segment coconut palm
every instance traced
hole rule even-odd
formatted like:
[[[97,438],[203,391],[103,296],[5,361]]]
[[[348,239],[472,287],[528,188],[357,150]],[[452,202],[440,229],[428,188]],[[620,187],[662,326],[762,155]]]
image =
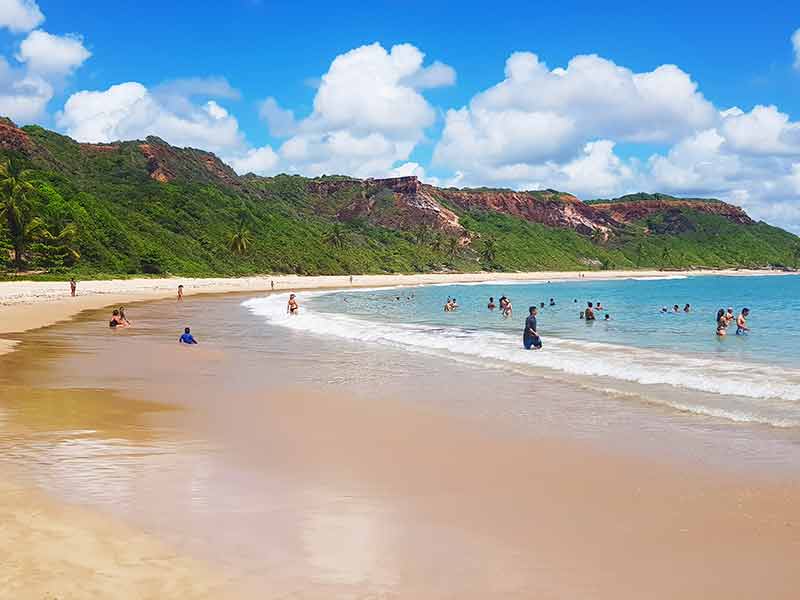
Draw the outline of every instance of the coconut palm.
[[[496,239],[493,237],[488,237],[483,240],[482,247],[480,253],[482,259],[486,264],[491,266],[496,260]]]
[[[10,160],[0,162],[0,221],[5,222],[12,245],[14,266],[18,271],[23,269],[26,250],[30,243],[40,237],[46,230],[41,219],[32,215],[31,198],[35,193],[35,189],[30,180],[31,171],[20,168],[19,164]]]
[[[448,238],[446,246],[447,252],[451,259],[457,258],[461,250],[461,246],[459,238],[455,236]]]
[[[246,220],[242,218],[238,222],[236,228],[229,238],[228,247],[234,254],[241,255],[245,254],[251,246],[253,240],[251,231],[249,229]]]
[[[73,264],[79,260],[81,255],[77,245],[78,239],[78,231],[77,226],[73,223],[66,223],[60,230],[58,234],[54,235],[46,230],[42,232],[43,237],[53,246],[54,250],[64,258],[66,264]]]
[[[341,249],[347,244],[347,234],[340,224],[337,221],[329,231],[324,234],[323,238],[324,242],[336,248]]]

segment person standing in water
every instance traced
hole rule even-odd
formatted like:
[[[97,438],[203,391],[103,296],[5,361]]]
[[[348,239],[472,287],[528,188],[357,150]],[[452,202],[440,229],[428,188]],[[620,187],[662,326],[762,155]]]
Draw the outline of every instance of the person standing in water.
[[[179,337],[179,343],[184,344],[192,345],[194,344],[198,344],[197,340],[192,336],[190,328],[186,327],[183,334]]]
[[[593,304],[592,302],[588,302],[587,304],[587,308],[584,312],[584,318],[587,322],[589,321],[593,321],[596,319],[593,308]]]
[[[726,335],[726,331],[728,326],[728,322],[726,318],[726,314],[724,309],[721,307],[717,313],[716,320],[716,335],[721,337]]]
[[[296,315],[299,310],[299,305],[296,299],[296,295],[293,293],[291,293],[287,305],[287,313],[291,315]]]
[[[542,342],[537,330],[537,321],[536,317],[538,310],[536,306],[531,306],[529,309],[529,315],[526,319],[525,324],[525,328],[523,334],[523,345],[526,350],[533,348],[538,350],[542,348]]]
[[[180,284],[177,289],[177,298],[178,302],[183,301],[184,290],[184,285]]]
[[[488,310],[494,310],[496,307],[493,297],[490,297],[487,306]]]
[[[69,283],[70,285],[70,289],[71,297],[75,297],[76,295],[77,284],[75,279],[71,278]]]
[[[684,312],[687,313],[691,312],[691,307],[689,303],[686,303],[683,309]]]
[[[749,308],[743,308],[739,316],[738,316],[736,324],[737,324],[736,335],[746,335],[750,330],[747,324],[747,318],[750,312]]]

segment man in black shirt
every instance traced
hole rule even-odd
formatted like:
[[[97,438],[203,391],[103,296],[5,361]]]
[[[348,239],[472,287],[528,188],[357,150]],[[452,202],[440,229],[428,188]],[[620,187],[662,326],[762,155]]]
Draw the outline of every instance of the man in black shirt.
[[[523,346],[528,350],[532,348],[537,349],[542,349],[542,342],[537,330],[537,321],[536,317],[538,310],[535,306],[529,307],[529,316],[526,320],[523,336]]]

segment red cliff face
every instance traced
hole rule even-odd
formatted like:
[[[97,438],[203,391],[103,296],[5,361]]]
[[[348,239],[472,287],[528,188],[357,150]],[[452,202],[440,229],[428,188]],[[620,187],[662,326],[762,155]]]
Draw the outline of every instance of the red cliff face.
[[[313,180],[309,185],[309,191],[323,201],[327,198],[339,198],[342,205],[336,214],[337,218],[346,221],[365,219],[376,224],[395,229],[409,230],[423,226],[460,236],[465,235],[465,231],[459,222],[458,216],[440,204],[419,181],[416,177],[399,177],[401,178],[359,180],[335,179]]]
[[[29,155],[33,149],[33,145],[28,135],[14,124],[10,119],[4,118],[0,118],[0,149],[7,151],[25,155]]]
[[[654,214],[659,214],[670,210],[681,209],[689,209],[709,214],[719,215],[733,222],[744,225],[755,223],[741,208],[722,202],[714,202],[695,199],[660,198],[656,199],[633,200],[629,201],[621,200],[605,203],[591,204],[592,208],[607,214],[613,219],[622,223],[629,223],[645,219]]]
[[[423,185],[430,195],[466,210],[482,210],[507,214],[533,222],[540,223],[553,227],[572,229],[587,235],[598,233],[607,238],[616,223],[604,214],[585,204],[573,195],[550,190],[530,192],[519,192],[508,190],[439,189],[432,186]]]

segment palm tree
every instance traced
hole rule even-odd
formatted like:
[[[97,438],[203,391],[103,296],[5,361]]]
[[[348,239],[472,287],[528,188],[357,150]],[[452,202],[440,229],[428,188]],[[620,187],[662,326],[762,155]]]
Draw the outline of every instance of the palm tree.
[[[431,237],[432,232],[430,227],[426,224],[422,224],[416,229],[415,234],[416,242],[420,245],[427,245],[431,241]]]
[[[483,260],[487,265],[491,266],[495,262],[496,256],[496,239],[493,237],[488,237],[483,240],[483,244],[480,253]]]
[[[251,245],[253,240],[251,231],[249,229],[246,221],[244,218],[240,218],[234,231],[231,235],[228,244],[229,249],[235,254],[242,255],[246,253]]]
[[[431,244],[432,249],[438,252],[444,251],[445,245],[445,239],[441,231],[437,231],[433,237]]]
[[[10,160],[0,162],[0,221],[5,221],[12,245],[14,265],[18,272],[23,269],[26,247],[44,231],[44,222],[37,217],[33,217],[31,213],[30,199],[35,193],[35,188],[29,180],[31,172],[20,168],[18,164]]]
[[[73,223],[68,223],[63,226],[58,234],[54,235],[45,230],[42,235],[46,239],[51,242],[57,252],[66,259],[67,264],[73,264],[79,260],[81,255],[77,246],[78,236],[78,231],[77,226]]]
[[[347,244],[347,235],[339,222],[333,224],[332,229],[325,233],[323,237],[324,242],[336,248],[341,249]]]

